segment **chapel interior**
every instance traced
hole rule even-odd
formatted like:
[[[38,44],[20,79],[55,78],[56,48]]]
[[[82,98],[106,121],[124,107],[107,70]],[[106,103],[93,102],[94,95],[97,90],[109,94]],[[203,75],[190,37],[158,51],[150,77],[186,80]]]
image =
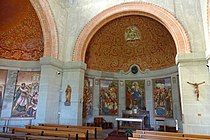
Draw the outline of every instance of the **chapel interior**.
[[[4,131],[5,125],[23,127],[30,122],[31,125],[37,125],[41,123],[58,124],[82,126],[98,126],[104,129],[115,129],[119,127],[118,121],[125,118],[143,119],[142,130],[161,130],[192,134],[201,134],[210,135],[210,77],[209,67],[210,63],[209,30],[209,21],[210,7],[209,0],[198,1],[182,0],[156,1],[150,0],[144,1],[140,0],[136,1],[122,0],[104,1],[88,0],[84,1],[74,0],[35,0],[0,0],[0,130]],[[122,122],[123,127],[130,124]]]

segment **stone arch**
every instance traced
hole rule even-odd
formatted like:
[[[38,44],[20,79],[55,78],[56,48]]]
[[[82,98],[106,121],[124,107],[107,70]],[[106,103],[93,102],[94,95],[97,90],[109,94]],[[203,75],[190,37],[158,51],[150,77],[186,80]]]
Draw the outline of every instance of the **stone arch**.
[[[43,57],[49,57],[58,58],[58,39],[57,35],[56,24],[54,20],[54,18],[49,5],[47,1],[45,0],[30,0],[31,3],[35,10],[40,21],[41,26],[43,34],[44,42],[44,53]]]
[[[107,23],[114,19],[124,16],[129,15],[143,15],[154,19],[158,21],[166,27],[171,34],[175,42],[177,51],[178,54],[189,53],[190,53],[190,46],[188,38],[182,26],[174,16],[164,9],[160,7],[153,4],[142,2],[127,2],[129,3],[125,3],[114,6],[102,12],[93,18],[85,27],[79,36],[76,42],[73,57],[73,61],[85,61],[85,56],[86,50],[91,39],[96,32],[103,26]]]

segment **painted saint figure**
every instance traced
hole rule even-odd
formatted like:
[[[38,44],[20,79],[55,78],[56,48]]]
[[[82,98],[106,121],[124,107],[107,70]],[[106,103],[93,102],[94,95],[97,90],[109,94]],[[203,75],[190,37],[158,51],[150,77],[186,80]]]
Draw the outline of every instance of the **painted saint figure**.
[[[71,95],[71,89],[70,85],[67,85],[66,92],[65,90],[66,94],[66,98],[65,105],[68,106],[70,105]]]
[[[189,84],[194,86],[194,91],[197,97],[197,101],[198,101],[199,95],[199,91],[198,87],[200,84],[204,84],[205,82],[206,81],[199,83],[194,83],[186,82]]]
[[[21,85],[17,90],[16,96],[14,100],[15,104],[13,108],[13,110],[17,110],[19,112],[26,111],[26,109],[28,102],[29,90],[26,85],[27,84],[23,83]]]
[[[38,93],[36,92],[34,92],[31,98],[30,104],[27,108],[27,113],[26,111],[27,115],[27,116],[34,117],[36,116],[37,105],[38,101]]]

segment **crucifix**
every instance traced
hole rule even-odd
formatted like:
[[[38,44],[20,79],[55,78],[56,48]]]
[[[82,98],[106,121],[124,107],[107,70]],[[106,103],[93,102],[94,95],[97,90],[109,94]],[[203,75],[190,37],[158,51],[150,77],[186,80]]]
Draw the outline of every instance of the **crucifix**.
[[[205,83],[205,81],[204,81],[200,83],[194,83],[186,82],[189,84],[194,86],[194,90],[195,94],[197,97],[197,102],[199,99],[199,91],[198,86]]]

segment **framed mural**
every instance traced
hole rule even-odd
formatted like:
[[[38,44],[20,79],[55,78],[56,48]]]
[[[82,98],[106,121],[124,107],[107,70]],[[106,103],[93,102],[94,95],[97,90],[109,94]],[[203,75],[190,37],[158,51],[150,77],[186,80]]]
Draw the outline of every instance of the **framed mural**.
[[[13,102],[12,113],[12,117],[36,117],[36,113],[38,100],[39,86],[40,72],[33,72],[19,71],[17,77],[16,87],[15,90]]]
[[[93,116],[93,94],[94,80],[91,78],[89,78],[85,77],[84,81],[84,85],[83,100],[83,119],[88,119],[88,118]]]
[[[6,70],[1,69],[0,72],[0,113],[2,110],[3,100],[5,88],[6,78],[7,80],[7,75],[8,71]]]
[[[156,117],[163,117],[172,118],[173,116],[173,106],[172,93],[171,78],[169,77],[165,78],[157,79],[153,79],[153,91],[154,109],[154,113]]]
[[[118,85],[118,81],[116,80],[100,80],[99,85],[100,90],[99,88],[100,93],[99,98],[99,115],[104,115],[117,116],[118,114],[118,87],[119,89]]]
[[[130,110],[134,108],[135,107],[136,109],[136,107],[141,110],[146,110],[145,93],[145,80],[127,80],[125,81],[126,87],[125,85],[126,91],[126,110]]]

